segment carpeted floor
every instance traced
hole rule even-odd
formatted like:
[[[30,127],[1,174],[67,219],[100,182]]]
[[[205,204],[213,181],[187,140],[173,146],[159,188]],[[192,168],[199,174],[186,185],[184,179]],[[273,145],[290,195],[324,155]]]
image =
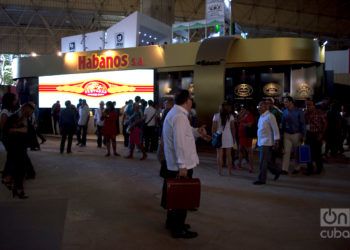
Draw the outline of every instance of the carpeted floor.
[[[12,202],[0,202],[0,216],[1,220],[0,225],[0,250],[60,250],[63,235],[65,218],[67,207],[67,200],[63,199],[55,199],[51,200],[38,200],[34,201],[28,200],[23,201],[15,200]]]

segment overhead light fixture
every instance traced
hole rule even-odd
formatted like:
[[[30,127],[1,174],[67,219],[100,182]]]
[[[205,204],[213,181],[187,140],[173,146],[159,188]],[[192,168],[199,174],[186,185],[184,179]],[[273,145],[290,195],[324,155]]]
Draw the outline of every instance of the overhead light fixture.
[[[138,33],[139,34],[141,34],[140,30]]]
[[[152,38],[152,35],[150,35],[149,38]]]
[[[60,51],[58,51],[57,54],[58,56],[62,56],[62,52]]]
[[[142,44],[144,41],[145,40],[141,40]]]
[[[327,40],[323,42],[322,46],[324,46],[328,44],[328,41]]]
[[[144,32],[144,36],[147,36],[146,32],[145,34]]]
[[[154,40],[157,40],[157,37],[154,37]]]
[[[36,57],[37,55],[37,53],[33,52],[31,54],[32,57]]]
[[[315,38],[312,39],[315,41],[317,41],[319,39],[315,37]]]

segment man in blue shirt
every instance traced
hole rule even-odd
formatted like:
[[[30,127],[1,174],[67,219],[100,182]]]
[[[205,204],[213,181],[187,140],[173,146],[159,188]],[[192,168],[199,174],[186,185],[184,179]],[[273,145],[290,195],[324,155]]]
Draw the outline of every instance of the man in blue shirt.
[[[298,147],[304,139],[305,133],[305,121],[303,112],[296,107],[295,106],[293,98],[289,96],[284,98],[284,102],[285,108],[282,115],[281,127],[281,131],[283,135],[283,144],[284,150],[282,162],[282,174],[288,174],[289,167],[290,163],[290,157],[292,149]],[[295,169],[292,172],[292,174],[297,174],[299,171]]]

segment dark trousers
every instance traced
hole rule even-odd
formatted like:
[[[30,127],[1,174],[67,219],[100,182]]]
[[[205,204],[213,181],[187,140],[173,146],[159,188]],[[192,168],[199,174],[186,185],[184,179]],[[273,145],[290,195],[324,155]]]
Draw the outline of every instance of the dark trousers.
[[[103,138],[102,137],[102,130],[103,126],[101,126],[97,125],[96,133],[97,137],[97,143],[98,147],[102,147]]]
[[[64,151],[66,140],[68,136],[67,151],[69,154],[71,151],[72,142],[73,138],[73,133],[69,133],[62,131],[60,132],[62,133],[61,137],[60,152],[63,153]]]
[[[127,130],[126,132],[128,126],[124,124],[123,127],[123,132],[124,142],[124,146],[127,147],[129,146],[129,133],[127,133]]]
[[[19,189],[19,190],[23,189],[23,185],[24,179],[25,176],[28,171],[35,171],[28,168],[32,168],[32,164],[30,167],[31,162],[27,154],[27,150],[26,145],[24,145],[20,143],[13,143],[9,148],[8,154],[8,158],[10,158],[11,159],[10,174],[13,178],[14,182],[14,188],[15,190]]]
[[[311,156],[311,162],[307,164],[307,170],[310,175],[313,171],[313,162],[315,162],[317,168],[317,172],[321,172],[323,168],[322,153],[322,143],[317,137],[317,135],[309,132],[306,134],[306,138],[305,143],[310,146]]]
[[[80,142],[80,144],[85,146],[86,145],[87,133],[87,125],[79,125],[78,127],[77,134],[77,138],[79,144]]]
[[[158,134],[156,130],[156,126],[145,126],[144,129],[144,136],[145,146],[145,150],[148,151],[152,152],[157,150],[158,146]]]
[[[54,134],[58,134],[58,131],[57,126],[59,123],[59,116],[52,116],[53,120],[53,126],[54,132],[53,130]]]
[[[11,160],[11,154],[9,154],[9,149],[8,142],[7,140],[3,140],[3,142],[2,142],[7,153],[6,158],[5,165],[4,163],[4,168],[2,174],[2,178],[6,178],[5,177],[10,175],[10,170],[11,162],[12,158]]]
[[[271,146],[259,146],[259,169],[260,171],[258,176],[258,180],[264,182],[266,182],[267,176],[267,170],[269,170],[274,175],[280,172],[281,170],[276,165],[273,161],[273,147]]]
[[[171,231],[175,233],[179,232],[184,229],[184,226],[187,215],[187,210],[185,209],[168,209],[167,212],[166,225]],[[167,170],[166,174],[166,178],[164,178],[162,193],[162,195],[161,206],[165,208],[166,206],[166,199],[167,199],[166,195],[167,191],[166,180],[168,178],[175,178],[177,177],[179,172],[177,171],[173,171]],[[191,179],[193,175],[193,169],[189,169],[191,170],[188,170],[187,175]]]
[[[42,141],[42,142],[46,141],[46,138],[37,130],[39,129],[36,129],[36,133],[37,137],[39,137]]]

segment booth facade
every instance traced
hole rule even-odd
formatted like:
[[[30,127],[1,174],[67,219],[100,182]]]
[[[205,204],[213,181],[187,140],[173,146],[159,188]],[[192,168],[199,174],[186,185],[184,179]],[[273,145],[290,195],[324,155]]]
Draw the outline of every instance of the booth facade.
[[[136,95],[145,96],[147,100],[151,95],[156,101],[175,92],[179,89],[184,88],[191,90],[196,104],[199,121],[208,123],[222,101],[226,99],[235,102],[259,101],[263,96],[281,97],[284,93],[288,93],[296,99],[304,99],[310,97],[321,98],[324,94],[323,74],[324,70],[324,48],[319,46],[318,42],[311,39],[289,38],[238,39],[234,37],[219,37],[205,40],[201,43],[195,43],[145,46],[133,48],[87,52],[66,53],[61,57],[52,55],[46,56],[19,58],[14,62],[14,78],[17,79],[20,98],[24,101],[31,100],[39,104],[40,109],[45,107],[42,96],[46,96],[52,105],[59,97],[69,99],[74,103],[79,99],[93,98],[93,102],[97,103],[101,100],[108,100],[117,101],[117,106],[121,107],[125,100],[129,99]],[[152,76],[146,76],[139,72],[131,70],[150,70]],[[47,80],[49,76],[55,76],[54,80]],[[94,103],[91,108],[96,108]],[[108,74],[111,78],[106,79]]]

